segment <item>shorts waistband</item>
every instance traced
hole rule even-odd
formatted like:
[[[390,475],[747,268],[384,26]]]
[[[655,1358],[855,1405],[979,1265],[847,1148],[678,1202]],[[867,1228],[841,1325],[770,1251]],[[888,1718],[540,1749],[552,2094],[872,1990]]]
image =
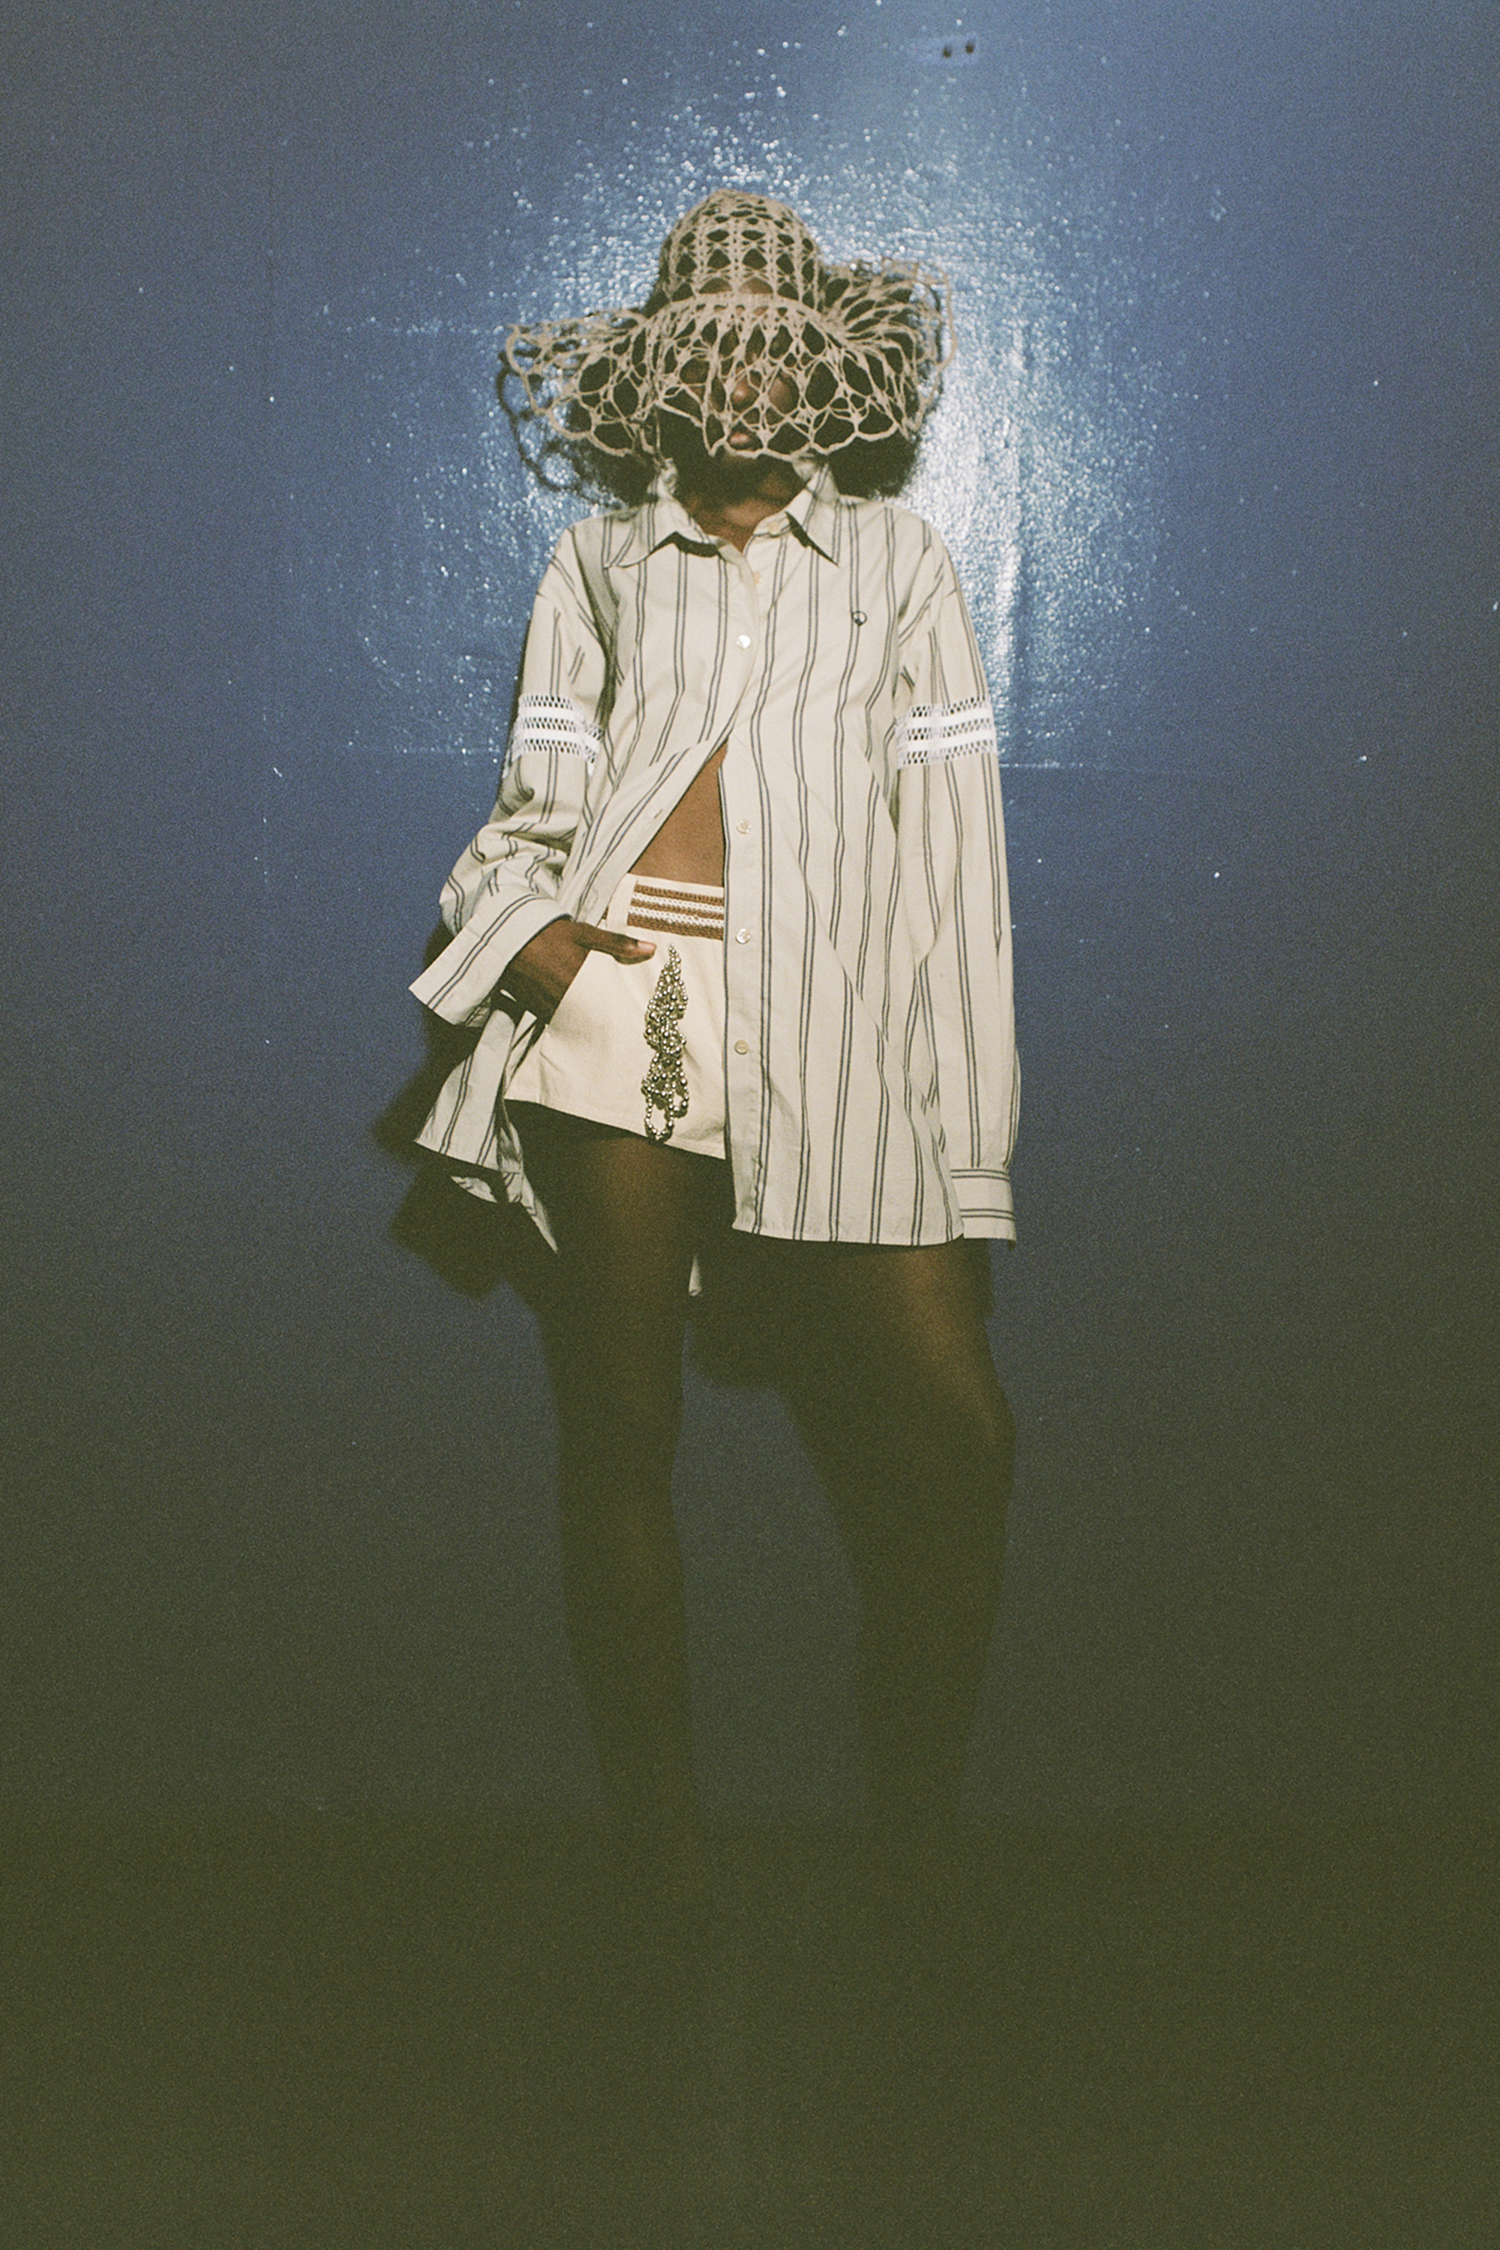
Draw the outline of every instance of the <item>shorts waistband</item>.
[[[699,937],[722,943],[724,935],[724,908],[725,894],[723,886],[707,885],[637,875],[632,878],[632,891],[626,919],[627,926],[682,936]]]

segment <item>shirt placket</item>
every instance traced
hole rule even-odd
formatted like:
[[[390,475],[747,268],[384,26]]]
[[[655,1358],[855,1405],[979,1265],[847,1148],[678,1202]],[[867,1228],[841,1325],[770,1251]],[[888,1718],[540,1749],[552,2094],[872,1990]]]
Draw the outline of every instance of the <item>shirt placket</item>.
[[[742,553],[727,543],[722,550],[727,579],[731,638],[748,659],[745,679],[720,776],[725,848],[726,1106],[738,1212],[754,1211],[761,1192],[762,1111],[767,1095],[765,1052],[770,1030],[765,982],[769,876],[760,786],[749,739],[748,716],[759,700],[767,654],[765,616],[775,578],[779,538],[785,535],[785,517],[775,533],[759,526]]]

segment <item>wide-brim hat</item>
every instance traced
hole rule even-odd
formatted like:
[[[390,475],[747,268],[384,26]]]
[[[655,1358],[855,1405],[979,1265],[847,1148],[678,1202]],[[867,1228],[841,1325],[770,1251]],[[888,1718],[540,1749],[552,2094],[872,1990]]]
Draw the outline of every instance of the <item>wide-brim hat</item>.
[[[734,440],[745,453],[828,457],[853,444],[915,438],[936,396],[952,347],[946,280],[912,262],[830,265],[801,219],[783,203],[740,191],[721,189],[684,215],[663,245],[656,288],[644,306],[514,327],[505,340],[503,366],[522,383],[529,413],[603,454],[666,461],[665,421],[692,425],[712,453]]]

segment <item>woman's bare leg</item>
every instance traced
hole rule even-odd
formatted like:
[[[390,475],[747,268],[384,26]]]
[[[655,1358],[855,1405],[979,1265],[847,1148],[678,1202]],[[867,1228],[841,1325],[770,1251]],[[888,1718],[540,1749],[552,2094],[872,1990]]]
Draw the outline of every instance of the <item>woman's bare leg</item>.
[[[969,1738],[998,1606],[1014,1448],[1014,1423],[994,1369],[984,1328],[983,1250],[954,1242],[918,1249],[804,1244],[783,1246],[776,1263],[795,1304],[800,1372],[792,1377],[793,1404],[828,1485],[860,1593],[859,1694],[872,1822],[888,1843],[921,1852],[944,1839],[955,1819]]]
[[[610,1806],[630,1841],[656,1863],[662,1884],[686,1893],[702,1879],[685,1645],[682,1567],[671,1503],[671,1479],[681,1416],[682,1356],[692,1258],[720,1165],[545,1111],[527,1111],[524,1130],[527,1163],[557,1233],[559,1298],[547,1341],[560,1427],[560,1478],[564,1579],[571,1646]]]

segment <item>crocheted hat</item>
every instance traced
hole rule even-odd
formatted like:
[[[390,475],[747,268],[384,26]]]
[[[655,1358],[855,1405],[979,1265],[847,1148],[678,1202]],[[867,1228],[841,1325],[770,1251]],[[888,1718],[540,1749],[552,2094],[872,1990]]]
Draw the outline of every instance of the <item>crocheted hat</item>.
[[[711,453],[730,442],[745,453],[833,455],[852,443],[916,437],[952,352],[945,279],[911,262],[830,266],[806,226],[786,205],[758,195],[721,189],[690,210],[673,228],[662,249],[657,286],[645,306],[513,327],[504,344],[503,367],[521,380],[530,413],[603,454],[666,462],[661,417],[692,424]]]

